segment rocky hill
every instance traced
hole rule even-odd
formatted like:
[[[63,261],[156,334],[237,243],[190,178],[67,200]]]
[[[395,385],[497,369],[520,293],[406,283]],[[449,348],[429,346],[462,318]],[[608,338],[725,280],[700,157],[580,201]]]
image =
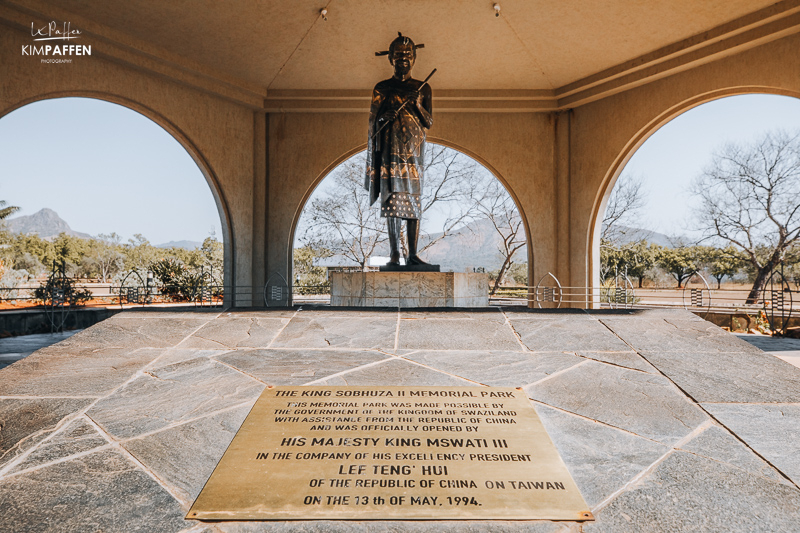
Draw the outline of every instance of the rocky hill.
[[[5,220],[5,226],[11,233],[34,234],[38,234],[40,238],[50,240],[55,238],[61,233],[65,233],[71,236],[88,239],[92,235],[72,230],[67,222],[60,218],[56,212],[48,208],[44,208],[34,214],[16,217]]]
[[[443,271],[452,271],[461,272],[481,266],[488,271],[498,270],[503,260],[500,253],[501,239],[488,219],[481,219],[464,226],[445,238],[440,240],[420,254],[426,262],[441,265]],[[621,227],[617,237],[621,244],[643,240],[672,248],[672,240],[666,235],[649,230],[639,228]],[[316,263],[320,266],[357,266],[353,261],[341,256],[335,256]],[[527,246],[523,246],[515,254],[513,260],[517,264],[527,262]],[[378,247],[374,255],[385,257],[389,255],[388,245]],[[422,237],[422,246],[438,237],[442,234],[433,234],[428,238]]]
[[[500,252],[501,238],[487,218],[474,221],[434,244],[422,254],[426,261],[436,264],[440,264],[444,270],[462,271],[481,266],[487,270],[497,270],[503,261]],[[527,247],[523,246],[514,254],[514,263],[527,262]],[[436,239],[440,234],[433,234],[431,238]]]

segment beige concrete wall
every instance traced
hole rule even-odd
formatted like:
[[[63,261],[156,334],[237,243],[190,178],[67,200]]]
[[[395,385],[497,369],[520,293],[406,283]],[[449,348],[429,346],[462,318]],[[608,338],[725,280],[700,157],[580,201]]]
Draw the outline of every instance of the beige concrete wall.
[[[257,121],[252,110],[200,91],[104,59],[95,45],[95,55],[76,58],[72,64],[39,64],[39,57],[23,56],[18,52],[23,44],[30,44],[30,36],[6,26],[0,26],[0,49],[4,51],[0,67],[0,117],[23,105],[47,98],[74,96],[92,97],[120,104],[140,112],[166,129],[186,148],[201,169],[216,200],[223,229],[226,251],[225,279],[228,286],[249,287],[253,282],[252,262],[254,221],[253,216],[253,176],[259,150],[254,148],[254,127]],[[240,299],[237,304],[251,304],[250,299]]]
[[[434,127],[429,132],[429,141],[448,145],[473,157],[495,174],[507,187],[515,199],[526,224],[526,232],[535,238],[529,239],[530,279],[538,279],[549,271],[556,272],[556,224],[554,166],[554,120],[552,114],[538,113],[507,114],[487,113],[436,114]],[[269,114],[269,187],[267,275],[279,274],[289,280],[293,230],[305,203],[316,185],[341,161],[365,148],[368,116],[366,112],[316,114],[308,113]]]
[[[263,286],[271,274],[290,279],[293,228],[313,187],[340,162],[366,145],[367,112],[269,113],[178,82],[174,79],[107,59],[100,50],[69,65],[40,65],[37,58],[10,53],[31,41],[26,32],[2,26],[0,47],[4,52],[0,68],[0,116],[32,101],[61,96],[86,96],[100,98],[128,106],[156,121],[184,145],[203,171],[219,207],[226,245],[226,286],[238,288],[237,306],[263,305]],[[686,109],[722,95],[760,92],[800,95],[800,36],[789,36],[572,109],[555,112],[438,112],[428,139],[462,150],[489,168],[509,188],[525,220],[529,243],[531,285],[551,271],[566,286],[596,285],[598,268],[597,223],[613,183],[634,150],[661,125]]]
[[[768,93],[800,96],[800,35],[793,35],[764,45],[598,101],[575,109],[571,123],[570,162],[570,255],[571,285],[599,285],[599,226],[609,193],[624,166],[638,147],[663,124],[695,106],[718,98],[737,94]]]

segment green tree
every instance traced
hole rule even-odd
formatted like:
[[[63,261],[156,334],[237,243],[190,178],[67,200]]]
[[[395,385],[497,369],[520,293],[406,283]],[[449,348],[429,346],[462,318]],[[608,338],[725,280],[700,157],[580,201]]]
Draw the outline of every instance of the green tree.
[[[68,274],[75,275],[83,258],[87,253],[90,244],[87,240],[71,236],[65,233],[61,233],[55,239],[46,249],[44,257],[42,261],[47,268],[52,270],[54,264],[59,265],[64,264]]]
[[[648,273],[656,264],[656,252],[659,247],[653,244],[649,244],[643,240],[638,242],[629,244],[623,249],[622,260],[629,276],[637,278],[638,282],[638,287],[642,288],[644,279]]]
[[[216,276],[218,272],[221,280],[224,264],[224,247],[223,243],[217,240],[212,234],[204,240],[201,246],[200,251],[207,265],[212,266],[215,276]]]
[[[528,262],[522,262],[520,263],[514,263],[509,269],[508,274],[513,280],[516,285],[523,286],[528,286]]]
[[[709,274],[717,280],[719,290],[721,287],[721,281],[726,277],[732,278],[741,268],[745,259],[741,252],[731,245],[723,249],[712,247],[704,247],[701,256],[701,263],[707,270]]]
[[[81,258],[81,274],[85,277],[99,278],[105,284],[109,279],[122,270],[124,262],[124,256],[122,252],[121,237],[115,233],[109,234],[100,234],[97,238],[89,240],[87,246],[85,255]]]
[[[643,281],[649,271],[655,266],[658,246],[654,244],[648,244],[645,240],[626,244],[619,244],[606,240],[601,240],[601,277],[603,281],[607,281],[621,274],[637,278],[639,288],[643,286]]]
[[[190,271],[181,261],[174,258],[163,258],[150,264],[148,268],[161,283],[161,292],[175,300],[191,300],[194,296],[200,281],[199,273]]]
[[[49,269],[45,266],[45,261],[52,257],[53,253],[52,251],[53,243],[45,241],[35,234],[30,235],[6,233],[3,238],[3,242],[6,246],[2,249],[3,259],[15,269],[20,270],[24,269],[33,275],[37,275]]]
[[[319,294],[329,290],[330,285],[327,276],[327,269],[314,264],[318,259],[329,257],[333,254],[328,250],[323,249],[319,250],[311,248],[310,245],[294,249],[294,265],[295,283],[299,288],[297,289],[300,294]]]
[[[0,200],[0,221],[8,217],[19,210],[20,208],[16,206],[7,206],[7,201]]]
[[[678,284],[678,288],[682,288],[682,283],[696,273],[699,269],[701,248],[694,246],[687,246],[683,245],[674,248],[660,247],[656,252],[656,263],[668,273],[675,278]]]
[[[140,268],[146,268],[160,258],[164,257],[165,253],[152,245],[145,237],[140,234],[135,234],[133,238],[128,240],[128,243],[123,245],[122,252],[124,256],[124,270],[130,270]]]

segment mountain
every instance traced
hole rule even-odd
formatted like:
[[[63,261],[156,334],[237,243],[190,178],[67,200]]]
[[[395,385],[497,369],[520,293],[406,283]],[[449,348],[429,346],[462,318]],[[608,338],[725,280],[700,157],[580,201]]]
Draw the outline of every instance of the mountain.
[[[443,270],[463,271],[477,267],[484,267],[487,271],[499,269],[502,262],[500,251],[502,239],[488,219],[478,219],[464,226],[434,244],[421,254],[428,262],[441,265]],[[518,263],[527,262],[527,246],[523,246],[514,255],[513,262]],[[440,233],[430,235],[431,241],[440,238]],[[423,246],[430,241],[421,238]]]
[[[484,267],[487,271],[499,269],[502,259],[499,251],[501,240],[488,219],[474,221],[460,228],[446,237],[420,253],[421,257],[427,262],[440,265],[443,271],[463,272],[478,267]],[[315,265],[328,267],[337,266],[356,266],[355,262],[339,255],[322,260],[316,261]],[[514,263],[527,262],[527,247],[523,246],[514,254]],[[388,257],[389,253],[388,243],[376,248],[373,256]],[[427,237],[421,236],[421,248],[429,242],[440,238],[442,233],[436,233]]]
[[[483,266],[487,271],[498,270],[503,260],[500,253],[501,238],[488,219],[480,219],[463,226],[445,238],[440,240],[420,254],[426,262],[441,265],[442,271],[451,271],[460,272]],[[674,247],[673,241],[667,235],[641,228],[619,227],[618,240],[623,244],[644,240],[667,247]],[[354,262],[342,256],[335,256],[315,262],[318,266],[357,266]],[[515,254],[513,260],[517,264],[527,262],[527,246],[523,246]],[[377,248],[373,256],[389,257],[388,243]],[[441,233],[431,235],[427,238],[421,236],[421,246],[440,237]]]
[[[71,229],[67,222],[60,218],[56,212],[47,208],[45,208],[31,215],[21,216],[5,220],[5,226],[11,233],[34,234],[38,234],[40,238],[48,240],[54,239],[61,233],[65,233],[71,236],[77,237],[85,239],[91,238],[91,235],[85,233],[77,232]]]
[[[670,237],[667,235],[646,229],[623,226],[618,226],[615,232],[615,240],[622,244],[626,244],[638,242],[644,240],[650,243],[659,245],[664,247],[671,248],[675,247],[675,242],[688,240],[682,237]]]
[[[185,240],[179,241],[171,241],[167,243],[155,245],[158,248],[162,248],[166,249],[175,247],[176,248],[183,248],[189,250],[200,248],[202,246],[202,242],[193,241]]]

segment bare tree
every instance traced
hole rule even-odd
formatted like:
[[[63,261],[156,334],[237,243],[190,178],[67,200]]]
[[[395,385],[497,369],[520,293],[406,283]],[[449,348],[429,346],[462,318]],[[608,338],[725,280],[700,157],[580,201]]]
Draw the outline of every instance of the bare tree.
[[[477,213],[476,196],[487,181],[480,171],[477,163],[471,158],[455,150],[428,142],[426,146],[424,175],[425,179],[422,195],[423,215],[435,209],[445,216],[438,221],[438,227],[434,228],[434,223],[423,216],[422,240],[425,244],[420,247],[420,252],[425,251],[454,232],[459,227],[473,220]],[[490,180],[497,182],[493,176],[489,175]]]
[[[379,209],[369,205],[369,195],[363,190],[363,177],[365,165],[365,154],[358,154],[337,167],[323,185],[324,189],[312,200],[303,215],[300,243],[315,249],[324,249],[358,263],[363,269],[371,256],[379,251],[387,240],[385,219],[379,216]],[[423,252],[452,233],[460,227],[474,219],[477,213],[475,196],[485,179],[475,161],[455,150],[428,142],[425,153],[424,184],[421,198],[423,214],[419,252]],[[438,215],[434,218],[423,216],[435,211]]]
[[[89,240],[88,252],[84,257],[82,261],[88,267],[100,275],[102,282],[106,283],[108,279],[116,273],[122,270],[124,262],[124,256],[121,251],[122,248],[120,236],[113,232],[110,234],[99,234],[96,239]]]
[[[476,199],[476,210],[489,221],[500,239],[498,250],[502,258],[502,263],[490,294],[494,295],[514,263],[513,259],[518,250],[525,246],[527,242],[521,216],[512,198],[500,182],[492,177],[484,186],[481,196]]]
[[[363,176],[365,165],[365,154],[360,154],[348,160],[333,171],[333,185],[317,198],[313,199],[307,211],[301,241],[313,249],[325,249],[336,255],[340,255],[359,264],[363,270],[378,246],[387,240],[384,219],[380,218],[378,209],[372,209],[369,203],[369,196],[363,189]]]
[[[755,271],[755,280],[746,301],[751,304],[757,302],[759,293],[771,272],[782,261],[787,249],[800,238],[800,132],[790,134],[778,131],[767,134],[760,140],[749,145],[729,144],[716,153],[712,163],[695,181],[691,190],[701,198],[701,208],[697,218],[698,226],[707,238],[725,241],[741,249]]]
[[[643,180],[641,176],[635,176],[631,174],[622,174],[612,189],[601,225],[601,240],[610,242],[619,241],[625,234],[627,225],[632,223],[633,219],[639,215],[646,202],[646,193],[643,187]]]

